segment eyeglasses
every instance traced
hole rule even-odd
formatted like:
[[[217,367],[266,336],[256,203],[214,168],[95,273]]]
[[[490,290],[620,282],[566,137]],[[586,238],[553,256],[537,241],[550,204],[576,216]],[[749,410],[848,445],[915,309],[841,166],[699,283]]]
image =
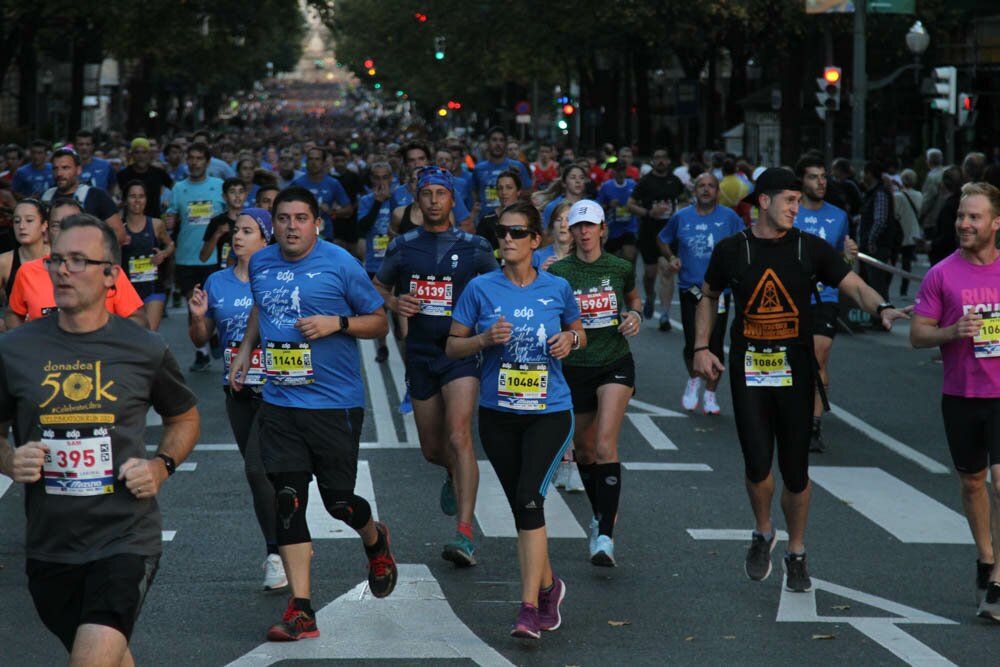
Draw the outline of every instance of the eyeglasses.
[[[73,255],[66,257],[57,254],[53,254],[43,260],[43,264],[48,271],[53,272],[58,271],[61,265],[65,263],[69,272],[74,273],[82,273],[89,265],[113,265],[113,262],[106,260],[96,260],[77,255]]]
[[[504,240],[508,235],[514,240],[520,240],[526,238],[533,233],[529,227],[525,226],[499,225],[496,228],[495,233],[498,241]]]

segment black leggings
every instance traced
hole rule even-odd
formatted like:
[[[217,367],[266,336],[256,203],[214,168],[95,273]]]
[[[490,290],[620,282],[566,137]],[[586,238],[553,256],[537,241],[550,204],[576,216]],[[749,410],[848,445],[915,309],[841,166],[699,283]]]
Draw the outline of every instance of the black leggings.
[[[680,304],[682,324],[685,341],[683,352],[683,357],[689,368],[693,361],[694,348],[696,329],[696,312],[700,300],[688,290],[680,292]],[[724,343],[728,317],[728,312],[731,300],[728,294],[719,296],[726,308],[725,312],[719,313],[714,323],[709,342],[709,350],[720,360],[724,359]]]
[[[257,415],[261,402],[260,397],[242,393],[235,396],[227,389],[225,407],[240,452],[244,460],[245,474],[251,490],[255,514],[269,551],[276,554],[276,524],[275,491],[265,472],[261,457]]]
[[[801,493],[808,485],[808,462],[815,389],[815,384],[811,351],[805,348],[792,348],[787,352],[794,382],[791,387],[747,387],[744,371],[744,350],[733,346],[729,360],[730,380],[735,420],[745,464],[746,478],[753,483],[760,483],[770,475],[776,441],[779,467],[784,485],[791,493]]]
[[[572,410],[551,413],[517,414],[479,407],[479,435],[485,451],[503,488],[511,508],[517,530],[532,530],[544,527],[544,499],[550,482],[565,451],[572,442],[574,420]]]

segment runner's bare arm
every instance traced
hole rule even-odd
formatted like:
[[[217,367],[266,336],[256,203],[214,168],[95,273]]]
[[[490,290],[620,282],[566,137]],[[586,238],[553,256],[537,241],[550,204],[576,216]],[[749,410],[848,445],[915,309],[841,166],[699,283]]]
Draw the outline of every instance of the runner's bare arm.
[[[200,417],[197,407],[193,407],[178,415],[163,418],[164,434],[156,453],[168,456],[177,464],[182,463],[194,448],[200,433]],[[155,455],[151,458],[130,458],[123,463],[119,470],[119,477],[133,495],[139,498],[147,498],[155,495],[169,475],[164,460]]]
[[[347,316],[347,324],[346,331],[341,325],[341,315],[315,315],[299,319],[295,326],[306,340],[311,341],[340,332],[359,338],[368,339],[380,337],[388,333],[388,321],[382,308],[380,307],[372,313],[359,315]]]
[[[714,380],[725,370],[723,363],[709,349],[709,341],[718,313],[718,302],[721,292],[712,290],[708,283],[702,283],[702,298],[698,304],[695,317],[696,329],[694,347],[693,369],[699,375],[707,379]]]
[[[8,307],[4,316],[4,324],[7,330],[12,330],[24,324],[27,319],[15,312],[8,306]]]
[[[39,442],[29,442],[18,448],[14,448],[5,436],[0,436],[0,473],[12,478],[14,481],[26,483],[35,482],[41,478],[41,472],[47,447]],[[0,422],[0,433],[7,434],[11,421]]]
[[[949,327],[939,327],[939,321],[924,316],[914,315],[910,327],[910,343],[915,348],[922,348],[935,347],[962,338],[972,338],[980,331],[982,316],[978,313],[971,311]]]
[[[908,319],[908,313],[913,310],[911,305],[903,309],[889,308],[883,309],[880,316],[878,312],[879,306],[886,301],[883,296],[879,294],[855,273],[849,272],[839,284],[838,289],[842,290],[850,297],[865,311],[874,317],[881,319],[884,327],[891,330],[893,320],[902,319]]]

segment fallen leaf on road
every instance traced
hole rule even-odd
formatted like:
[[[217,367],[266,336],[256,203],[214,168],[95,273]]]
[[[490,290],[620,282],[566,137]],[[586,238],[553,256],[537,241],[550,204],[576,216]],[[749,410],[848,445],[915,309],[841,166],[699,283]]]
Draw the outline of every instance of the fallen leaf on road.
[[[729,640],[735,640],[737,636],[733,635],[727,635],[722,637],[724,638],[722,639]]]
[[[633,624],[630,620],[608,620],[608,624],[613,627],[620,627]]]
[[[718,551],[714,550],[711,550],[706,552],[709,555],[718,555]]]
[[[850,609],[850,605],[833,605],[832,608],[833,610],[844,611]]]
[[[833,640],[836,638],[835,635],[821,634],[816,634],[812,635],[812,640]]]
[[[689,636],[685,638],[685,641],[689,641],[687,642],[693,641],[696,639],[695,636]]]

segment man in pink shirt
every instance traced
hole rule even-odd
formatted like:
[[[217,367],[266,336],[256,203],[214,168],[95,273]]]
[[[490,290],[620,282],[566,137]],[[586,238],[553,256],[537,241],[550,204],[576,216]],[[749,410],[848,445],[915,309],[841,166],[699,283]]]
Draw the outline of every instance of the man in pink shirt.
[[[940,346],[943,365],[942,410],[945,430],[954,465],[961,479],[962,501],[978,552],[977,582],[978,616],[1000,622],[1000,567],[996,567],[990,529],[990,502],[985,484],[989,467],[994,494],[1000,496],[1000,262],[995,238],[1000,227],[1000,189],[985,183],[969,183],[963,187],[955,226],[960,247],[927,273],[916,298],[910,336],[911,343],[917,348]]]

